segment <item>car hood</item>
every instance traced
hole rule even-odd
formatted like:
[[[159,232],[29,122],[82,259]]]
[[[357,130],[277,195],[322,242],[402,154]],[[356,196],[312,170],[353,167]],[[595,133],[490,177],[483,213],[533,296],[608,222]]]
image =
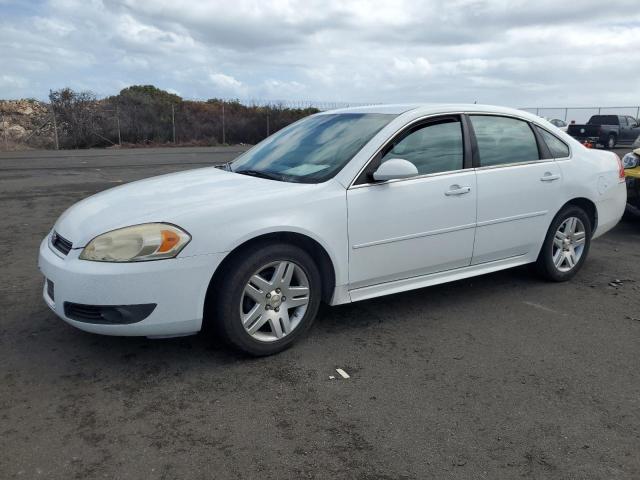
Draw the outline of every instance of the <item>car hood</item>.
[[[151,222],[165,222],[175,224],[190,232],[203,221],[202,214],[233,209],[246,208],[248,203],[253,203],[250,209],[258,211],[269,207],[275,199],[292,195],[299,195],[304,189],[313,189],[317,185],[282,182],[247,176],[210,167],[164,175],[130,183],[107,190],[82,200],[65,211],[55,224],[54,230],[73,243],[73,248],[82,248],[97,235],[122,227]]]

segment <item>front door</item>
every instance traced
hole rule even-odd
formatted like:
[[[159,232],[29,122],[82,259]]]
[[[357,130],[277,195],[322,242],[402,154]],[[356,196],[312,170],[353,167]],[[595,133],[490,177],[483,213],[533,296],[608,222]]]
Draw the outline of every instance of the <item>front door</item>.
[[[411,126],[391,141],[373,161],[376,165],[393,158],[401,158],[415,164],[420,175],[414,178],[375,183],[369,178],[360,179],[347,192],[349,239],[350,249],[349,272],[351,289],[468,266],[472,256],[476,215],[476,175],[472,169],[464,170],[463,130],[460,117],[452,116]]]

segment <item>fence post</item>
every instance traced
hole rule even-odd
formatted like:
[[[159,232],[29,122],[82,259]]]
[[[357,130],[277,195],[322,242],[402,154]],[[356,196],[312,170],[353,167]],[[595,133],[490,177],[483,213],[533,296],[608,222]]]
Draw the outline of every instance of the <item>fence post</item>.
[[[598,107],[598,115],[602,114],[601,113],[601,107]]]
[[[270,134],[270,115],[268,110],[267,112],[267,119],[266,117],[267,123],[266,121],[267,127],[267,138]]]
[[[636,116],[636,120],[639,120],[640,118],[640,106],[638,106],[637,109]]]
[[[173,140],[174,146],[176,143],[176,139],[175,120],[175,113],[174,104],[171,105],[172,111],[172,126],[173,136]]]
[[[225,121],[225,107],[224,100],[222,100],[222,144],[225,145],[226,143]]]
[[[568,108],[565,108],[564,119],[565,123],[567,122],[568,114]]]
[[[118,141],[118,145],[121,146],[121,132],[119,116],[119,110],[117,104],[116,106],[116,121],[117,125]]]
[[[54,134],[55,148],[57,150],[59,150],[59,142],[55,112],[53,105],[53,103],[50,104],[51,108],[51,112],[54,130]]]
[[[536,116],[539,116],[539,108],[536,108]]]
[[[8,140],[8,126],[5,122],[5,116],[3,113],[2,117],[3,133],[5,143],[5,147],[6,151],[9,151]]]

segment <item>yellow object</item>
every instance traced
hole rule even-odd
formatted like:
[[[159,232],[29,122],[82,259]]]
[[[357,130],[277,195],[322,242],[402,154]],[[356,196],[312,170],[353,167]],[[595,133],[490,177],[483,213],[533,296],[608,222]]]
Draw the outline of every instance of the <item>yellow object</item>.
[[[630,169],[625,169],[625,177],[640,178],[640,166]]]

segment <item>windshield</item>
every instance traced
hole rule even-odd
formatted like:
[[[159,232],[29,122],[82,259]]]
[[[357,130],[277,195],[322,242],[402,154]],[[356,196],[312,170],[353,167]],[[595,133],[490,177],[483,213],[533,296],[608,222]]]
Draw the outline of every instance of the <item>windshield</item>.
[[[396,115],[383,114],[342,113],[338,114],[324,114],[307,117],[283,129],[269,137],[241,156],[231,164],[231,171],[285,181],[311,183],[317,183],[325,181],[332,177],[347,164],[356,153],[379,131],[393,119]]]

